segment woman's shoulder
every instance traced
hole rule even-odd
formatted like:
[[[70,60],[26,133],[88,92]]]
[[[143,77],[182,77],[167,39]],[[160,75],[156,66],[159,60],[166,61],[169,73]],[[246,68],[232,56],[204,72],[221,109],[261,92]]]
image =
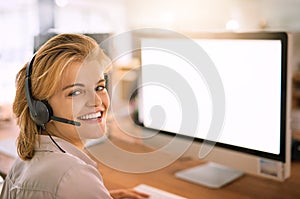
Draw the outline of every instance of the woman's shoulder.
[[[13,168],[14,177],[19,177],[21,179],[39,182],[41,184],[47,181],[58,183],[62,179],[65,174],[72,172],[76,173],[76,170],[86,170],[93,173],[99,177],[100,176],[97,170],[94,166],[87,164],[83,161],[75,156],[66,153],[48,152],[45,155],[44,151],[43,153],[36,153],[32,159],[23,161],[24,160],[17,160]],[[79,175],[81,174],[76,174]]]
[[[32,167],[38,167],[42,166],[43,168],[47,168],[48,172],[55,173],[55,175],[60,176],[64,175],[67,172],[72,169],[77,169],[98,170],[92,165],[88,164],[84,161],[77,157],[71,154],[67,153],[62,153],[55,152],[51,153],[46,154],[48,155],[43,154],[39,154],[37,153],[34,157],[32,161]]]
[[[31,190],[35,190],[35,193],[46,193],[58,196],[59,195],[65,195],[70,196],[70,194],[76,198],[78,194],[82,196],[90,194],[99,194],[104,196],[110,198],[108,192],[103,184],[102,178],[97,169],[93,166],[86,163],[72,154],[51,152],[46,154],[40,153],[36,153],[32,159],[26,161],[18,159],[12,169],[8,177],[10,183],[14,183],[10,185],[10,186],[31,194]],[[75,190],[77,186],[79,190]]]

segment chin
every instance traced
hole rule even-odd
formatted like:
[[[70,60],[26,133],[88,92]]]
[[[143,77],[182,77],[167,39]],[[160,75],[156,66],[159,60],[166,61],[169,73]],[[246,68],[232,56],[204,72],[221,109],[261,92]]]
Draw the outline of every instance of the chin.
[[[97,139],[103,137],[106,133],[107,129],[106,125],[83,125],[78,128],[77,129],[77,130],[79,134],[81,139]]]

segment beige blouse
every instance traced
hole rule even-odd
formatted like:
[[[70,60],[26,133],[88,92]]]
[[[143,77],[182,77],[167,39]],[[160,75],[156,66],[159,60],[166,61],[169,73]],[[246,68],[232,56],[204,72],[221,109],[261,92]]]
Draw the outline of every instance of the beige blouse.
[[[103,184],[102,178],[97,169],[97,164],[84,153],[71,144],[59,138],[53,137],[58,144],[67,153],[63,153],[51,140],[49,136],[40,135],[40,143],[36,142],[35,147],[35,155],[31,160],[25,161],[17,159],[4,182],[0,198],[19,199],[17,198],[44,199],[52,198],[61,199],[76,199],[91,198],[112,199],[108,191]]]

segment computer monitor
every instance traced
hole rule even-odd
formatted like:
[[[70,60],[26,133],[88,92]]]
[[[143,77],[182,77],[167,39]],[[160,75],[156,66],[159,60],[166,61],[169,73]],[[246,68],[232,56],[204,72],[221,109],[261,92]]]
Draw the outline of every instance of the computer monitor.
[[[172,34],[141,34],[137,37],[140,48],[141,72],[139,82],[139,122],[147,129],[151,129],[156,133],[155,137],[165,136],[170,138],[167,144],[174,138],[190,144],[190,148],[185,151],[207,161],[207,165],[202,165],[176,173],[176,177],[198,183],[214,188],[220,187],[241,176],[244,172],[278,180],[284,180],[290,176],[290,158],[291,142],[290,121],[291,97],[290,82],[291,78],[290,59],[288,45],[291,35],[284,32],[256,32],[238,33],[221,32],[217,33],[200,33],[177,37]],[[154,145],[159,138],[151,141],[146,143]]]

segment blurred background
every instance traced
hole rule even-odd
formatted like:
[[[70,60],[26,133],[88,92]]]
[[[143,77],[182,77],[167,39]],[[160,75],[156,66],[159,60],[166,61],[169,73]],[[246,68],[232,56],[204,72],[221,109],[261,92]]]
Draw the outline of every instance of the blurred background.
[[[142,0],[9,0],[11,1],[0,1],[0,23],[1,27],[0,36],[0,104],[11,103],[14,97],[14,88],[15,74],[30,58],[35,50],[34,37],[48,33],[73,32],[78,33],[107,33],[112,35],[135,29],[148,27],[161,28],[165,28],[182,33],[189,33],[205,31],[247,31],[270,30],[292,31],[296,32],[300,30],[300,1],[296,0],[183,0],[154,0],[150,1]],[[134,65],[130,58],[121,60],[118,64],[123,68]]]

